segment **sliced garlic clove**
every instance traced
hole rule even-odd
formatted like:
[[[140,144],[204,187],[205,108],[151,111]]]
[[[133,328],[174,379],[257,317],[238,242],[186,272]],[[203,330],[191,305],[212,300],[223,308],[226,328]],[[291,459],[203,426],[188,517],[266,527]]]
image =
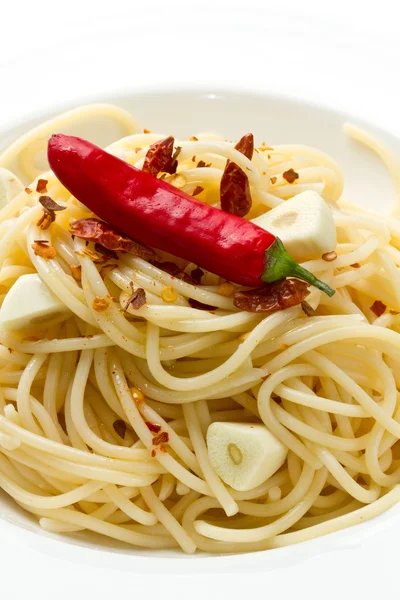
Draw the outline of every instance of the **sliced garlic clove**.
[[[322,197],[314,191],[307,191],[293,197],[267,212],[251,221],[257,225],[270,232],[281,239],[291,257],[298,262],[321,258],[322,254],[334,250],[337,243],[335,222],[332,211]]]
[[[6,330],[18,330],[33,327],[53,324],[61,321],[65,319],[71,314],[68,308],[56,297],[42,280],[38,274],[28,274],[20,276],[8,292],[0,309],[0,327]]]
[[[262,424],[242,423],[215,422],[209,426],[207,433],[207,442],[209,459],[215,471],[226,484],[239,491],[245,491],[253,489],[271,477],[283,464],[287,455],[287,448]]]

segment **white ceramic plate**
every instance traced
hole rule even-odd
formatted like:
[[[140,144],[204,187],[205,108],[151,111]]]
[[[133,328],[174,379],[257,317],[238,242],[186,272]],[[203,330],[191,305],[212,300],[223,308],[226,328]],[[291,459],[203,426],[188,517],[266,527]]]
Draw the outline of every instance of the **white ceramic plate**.
[[[268,594],[294,592],[312,580],[317,598],[323,585],[325,600],[335,587],[327,586],[327,577],[333,584],[337,575],[347,578],[345,599],[353,588],[360,592],[363,584],[354,574],[374,568],[381,574],[376,580],[369,580],[367,588],[371,594],[376,583],[380,592],[390,590],[394,582],[395,570],[390,569],[395,555],[396,538],[400,533],[400,511],[396,507],[379,518],[356,527],[292,547],[252,554],[214,557],[199,554],[190,557],[177,553],[152,553],[113,543],[99,536],[64,537],[47,534],[6,496],[0,492],[0,552],[1,566],[0,586],[9,591],[7,598],[48,598],[52,589],[59,599],[74,597],[101,600],[117,593],[126,593],[134,577],[136,590],[149,588],[156,596],[167,578],[175,577],[174,586],[168,585],[163,591],[163,598],[175,597],[184,579],[176,579],[177,575],[192,576],[194,594],[210,581],[202,579],[194,583],[194,577],[207,572],[216,574],[216,589],[235,598],[241,596],[238,574],[249,577],[246,590],[261,578],[260,585],[268,585]],[[299,143],[313,145],[329,153],[338,161],[345,175],[345,194],[353,200],[371,207],[388,208],[393,198],[393,191],[389,177],[379,159],[371,152],[346,138],[342,131],[343,122],[358,120],[320,107],[285,98],[225,91],[190,90],[123,94],[94,100],[115,103],[130,110],[142,127],[182,137],[205,131],[221,133],[229,139],[235,139],[249,131],[254,132],[258,141],[265,140],[267,144],[284,143]],[[29,123],[18,124],[0,134],[0,148],[33,125],[53,115],[47,111]],[[368,124],[361,124],[369,131],[376,134],[400,155],[400,141]],[[94,130],[92,141],[102,141]],[[312,589],[308,589],[307,598],[314,598]],[[164,573],[160,578],[153,578],[154,573]]]

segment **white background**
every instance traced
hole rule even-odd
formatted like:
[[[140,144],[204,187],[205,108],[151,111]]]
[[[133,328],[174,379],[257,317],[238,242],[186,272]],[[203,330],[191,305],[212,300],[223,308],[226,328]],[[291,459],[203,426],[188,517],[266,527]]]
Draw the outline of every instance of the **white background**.
[[[308,99],[345,110],[374,122],[400,135],[400,96],[398,92],[400,67],[399,12],[395,2],[380,0],[368,9],[367,1],[343,0],[227,0],[111,0],[105,1],[65,0],[42,1],[0,0],[0,129],[47,108],[53,109],[95,95],[100,98],[115,90],[168,86],[172,83],[201,84],[277,92]],[[36,579],[31,598],[95,598],[97,585],[112,598],[121,595],[146,598],[217,597],[215,577],[154,578],[149,573],[147,589],[132,576],[131,586],[124,589],[117,577],[113,584],[100,568],[95,582],[87,580],[83,569],[71,570],[66,562],[48,559],[41,572],[32,573],[28,556],[19,558],[15,548],[0,547],[1,571],[1,598],[19,598],[19,578]],[[298,578],[300,599],[343,597],[372,598],[385,593],[396,599],[399,593],[394,586],[398,551],[382,546],[382,564],[371,562],[367,542],[359,554],[360,562],[356,569],[343,550],[338,571],[329,572],[322,588],[312,590],[314,577],[322,565],[318,560],[300,565],[291,571],[291,577]],[[255,597],[267,598],[271,574],[224,576],[232,598]],[[286,599],[284,571],[273,575],[274,584],[282,578],[282,600]],[[218,596],[225,595],[225,587],[218,587]],[[52,594],[44,585],[51,580]],[[38,579],[43,592],[37,595]]]

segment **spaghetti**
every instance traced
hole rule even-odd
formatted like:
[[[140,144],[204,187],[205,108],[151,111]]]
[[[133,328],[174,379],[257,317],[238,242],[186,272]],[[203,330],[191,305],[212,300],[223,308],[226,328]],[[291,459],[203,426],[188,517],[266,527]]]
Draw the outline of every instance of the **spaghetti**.
[[[213,273],[205,272],[197,285],[176,277],[152,263],[127,253],[103,257],[87,250],[85,242],[69,233],[70,222],[93,215],[70,195],[51,172],[37,174],[39,141],[80,115],[75,111],[23,137],[0,156],[0,166],[18,168],[26,178],[37,178],[0,210],[0,302],[20,276],[37,273],[62,303],[68,316],[59,322],[24,333],[0,330],[0,487],[51,532],[70,534],[87,530],[140,547],[158,549],[179,547],[191,554],[197,549],[213,553],[246,552],[298,543],[370,519],[400,501],[400,225],[394,216],[377,214],[343,203],[341,171],[330,157],[315,149],[298,145],[260,146],[251,161],[233,150],[233,144],[217,136],[200,135],[178,143],[177,172],[165,178],[202,201],[218,207],[220,181],[227,159],[236,160],[247,172],[253,205],[246,218],[255,218],[304,190],[317,190],[331,206],[337,229],[336,257],[309,261],[302,265],[337,290],[331,298],[313,288],[307,300],[313,310],[306,315],[299,305],[270,315],[243,311],[235,307],[229,288]],[[277,473],[256,488],[240,492],[226,486],[210,465],[205,437],[208,426],[215,421],[262,423],[289,449],[286,461]],[[149,146],[164,136],[134,132],[107,147],[109,152],[141,169]],[[47,194],[61,209],[47,230],[37,225],[44,210],[39,201],[44,180]],[[350,124],[345,131],[376,149],[395,175],[395,160],[388,151]],[[133,129],[125,112],[96,106],[83,108],[86,119],[104,110],[123,126]],[[146,303],[137,309],[129,305],[133,287],[145,290]],[[197,267],[163,253],[189,276]],[[34,244],[55,249],[54,257],[44,256]],[[292,169],[299,175],[293,183],[283,175]]]

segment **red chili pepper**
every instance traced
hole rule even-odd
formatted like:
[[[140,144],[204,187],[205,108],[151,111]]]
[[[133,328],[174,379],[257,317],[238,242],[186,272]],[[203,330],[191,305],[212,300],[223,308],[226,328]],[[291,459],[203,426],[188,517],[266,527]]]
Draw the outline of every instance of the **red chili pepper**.
[[[330,296],[334,294],[334,290],[303,268],[290,258],[281,241],[272,234],[243,218],[229,214],[199,201],[167,183],[130,165],[89,142],[77,137],[58,134],[52,136],[48,144],[48,159],[53,172],[69,192],[101,218],[124,233],[141,242],[190,261],[230,281],[246,286],[259,286],[261,281],[269,283],[288,277],[296,277],[322,290]]]

